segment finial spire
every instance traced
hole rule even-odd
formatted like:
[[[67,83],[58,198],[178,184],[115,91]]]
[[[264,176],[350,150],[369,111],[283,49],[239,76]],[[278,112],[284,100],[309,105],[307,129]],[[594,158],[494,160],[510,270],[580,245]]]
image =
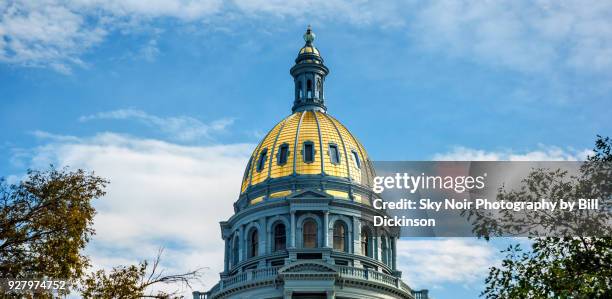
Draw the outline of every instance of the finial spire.
[[[325,112],[326,108],[324,104],[324,84],[325,78],[329,72],[328,68],[323,63],[323,59],[318,50],[313,44],[315,36],[310,25],[308,25],[306,32],[303,37],[306,43],[300,50],[298,56],[295,61],[297,63],[291,68],[290,73],[294,77],[295,87],[295,97],[294,104],[292,108],[292,112],[308,110],[315,110]]]
[[[305,41],[307,44],[311,44],[314,40],[316,36],[312,31],[311,26],[312,25],[308,25],[306,32],[303,37]]]

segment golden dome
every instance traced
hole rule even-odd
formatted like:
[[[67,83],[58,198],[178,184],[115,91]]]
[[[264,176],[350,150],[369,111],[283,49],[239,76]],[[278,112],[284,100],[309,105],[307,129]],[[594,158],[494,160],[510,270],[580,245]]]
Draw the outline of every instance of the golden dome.
[[[338,121],[326,113],[314,110],[307,110],[294,113],[281,121],[264,137],[251,156],[243,177],[241,193],[268,181],[290,177],[311,176],[319,176],[340,178],[352,183],[366,187],[372,186],[373,171],[366,151],[356,138]],[[289,192],[279,193],[286,196]]]
[[[330,70],[323,64],[323,59],[313,44],[315,36],[309,26],[304,36],[305,44],[301,49],[290,72],[294,79],[294,101],[292,109],[293,113],[274,126],[258,145],[252,154],[245,170],[241,186],[240,196],[234,207],[236,211],[246,208],[250,205],[277,199],[309,198],[309,196],[336,198],[369,205],[375,195],[371,189],[374,173],[373,167],[364,148],[359,142],[341,123],[326,113],[324,90],[325,79]]]
[[[309,54],[320,55],[318,49],[312,45],[306,45],[300,49],[299,54]]]

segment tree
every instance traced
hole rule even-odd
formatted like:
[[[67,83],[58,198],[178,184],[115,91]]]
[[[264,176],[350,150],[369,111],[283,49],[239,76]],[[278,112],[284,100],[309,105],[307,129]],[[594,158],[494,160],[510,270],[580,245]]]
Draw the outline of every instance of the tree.
[[[0,277],[21,278],[58,278],[74,281],[83,275],[90,262],[81,252],[94,232],[92,227],[95,211],[91,204],[91,200],[102,197],[105,193],[104,189],[108,181],[91,173],[81,170],[71,171],[66,168],[57,169],[52,166],[49,170],[43,171],[29,170],[25,179],[18,184],[7,184],[4,179],[0,179]]]
[[[158,298],[162,299],[181,298],[178,290],[172,293],[146,291],[152,287],[164,284],[181,284],[182,286],[191,287],[190,283],[200,277],[200,269],[180,274],[170,275],[162,275],[163,271],[159,270],[159,266],[162,253],[161,249],[153,263],[149,274],[147,275],[149,263],[145,260],[137,265],[123,266],[114,267],[108,274],[105,270],[99,270],[86,276],[82,281],[81,286],[81,295],[85,298],[116,299]]]
[[[554,231],[564,237],[551,237],[540,235],[535,231],[529,238],[531,242],[531,250],[525,250],[519,245],[511,245],[505,250],[506,256],[500,267],[492,267],[485,282],[486,286],[481,295],[487,298],[612,298],[612,244],[610,220],[610,212],[612,197],[612,157],[611,153],[612,143],[610,139],[598,136],[593,153],[581,167],[579,176],[569,176],[565,171],[540,169],[534,170],[524,181],[524,186],[518,190],[500,190],[497,198],[509,201],[533,201],[543,198],[600,198],[600,213],[586,211],[577,213],[540,211],[528,217],[517,218],[512,212],[502,213],[498,218],[482,211],[469,211],[466,216],[473,221],[474,231],[478,236],[488,239],[492,236],[524,233],[535,227]]]
[[[49,170],[43,171],[29,170],[25,179],[17,184],[7,184],[4,179],[0,179],[0,277],[22,279],[43,279],[47,278],[68,280],[69,288],[77,288],[85,298],[120,298],[124,299],[137,298],[180,298],[179,293],[149,292],[152,287],[162,284],[179,284],[190,287],[190,282],[199,278],[201,269],[174,275],[162,275],[159,266],[162,250],[158,254],[151,267],[148,276],[149,264],[146,260],[137,265],[115,267],[108,273],[104,270],[86,274],[90,266],[89,258],[81,252],[94,234],[93,219],[96,213],[91,201],[104,196],[108,181],[91,173],[81,170],[71,171],[67,168],[57,169],[51,166]],[[37,298],[52,298],[52,293],[37,294]],[[63,294],[70,292],[66,290]]]
[[[591,238],[583,240],[579,238],[570,238],[538,237],[533,239],[531,250],[523,250],[520,245],[511,245],[505,250],[506,256],[500,267],[492,267],[485,281],[486,287],[482,294],[487,298],[612,298],[612,238]]]

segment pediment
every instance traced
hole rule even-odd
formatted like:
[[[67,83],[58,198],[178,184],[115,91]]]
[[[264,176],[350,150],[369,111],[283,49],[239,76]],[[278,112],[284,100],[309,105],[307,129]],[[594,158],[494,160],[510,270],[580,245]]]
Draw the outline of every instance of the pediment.
[[[288,199],[303,198],[327,198],[331,199],[334,198],[330,195],[322,191],[318,190],[315,190],[310,189],[301,191],[293,193],[289,197],[288,195]]]

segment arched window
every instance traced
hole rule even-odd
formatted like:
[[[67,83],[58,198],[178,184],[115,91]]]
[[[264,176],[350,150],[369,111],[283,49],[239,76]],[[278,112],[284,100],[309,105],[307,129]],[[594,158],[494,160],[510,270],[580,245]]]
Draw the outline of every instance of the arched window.
[[[361,238],[361,251],[364,256],[373,257],[371,256],[370,243],[370,234],[367,229],[362,229]]]
[[[234,266],[238,264],[239,260],[239,238],[236,236],[235,236],[232,243],[232,266]]]
[[[278,251],[286,249],[286,232],[285,225],[281,223],[280,223],[274,226],[274,242],[273,251]]]
[[[317,246],[317,224],[312,220],[308,220],[303,223],[303,247],[306,248],[316,248]]]
[[[249,247],[248,254],[249,252],[249,257],[254,257],[258,255],[259,240],[258,239],[258,233],[257,229],[252,229],[249,234]]]
[[[334,224],[333,231],[333,248],[340,251],[347,251],[346,240],[346,234],[347,230],[344,224],[340,221],[336,221]]]

